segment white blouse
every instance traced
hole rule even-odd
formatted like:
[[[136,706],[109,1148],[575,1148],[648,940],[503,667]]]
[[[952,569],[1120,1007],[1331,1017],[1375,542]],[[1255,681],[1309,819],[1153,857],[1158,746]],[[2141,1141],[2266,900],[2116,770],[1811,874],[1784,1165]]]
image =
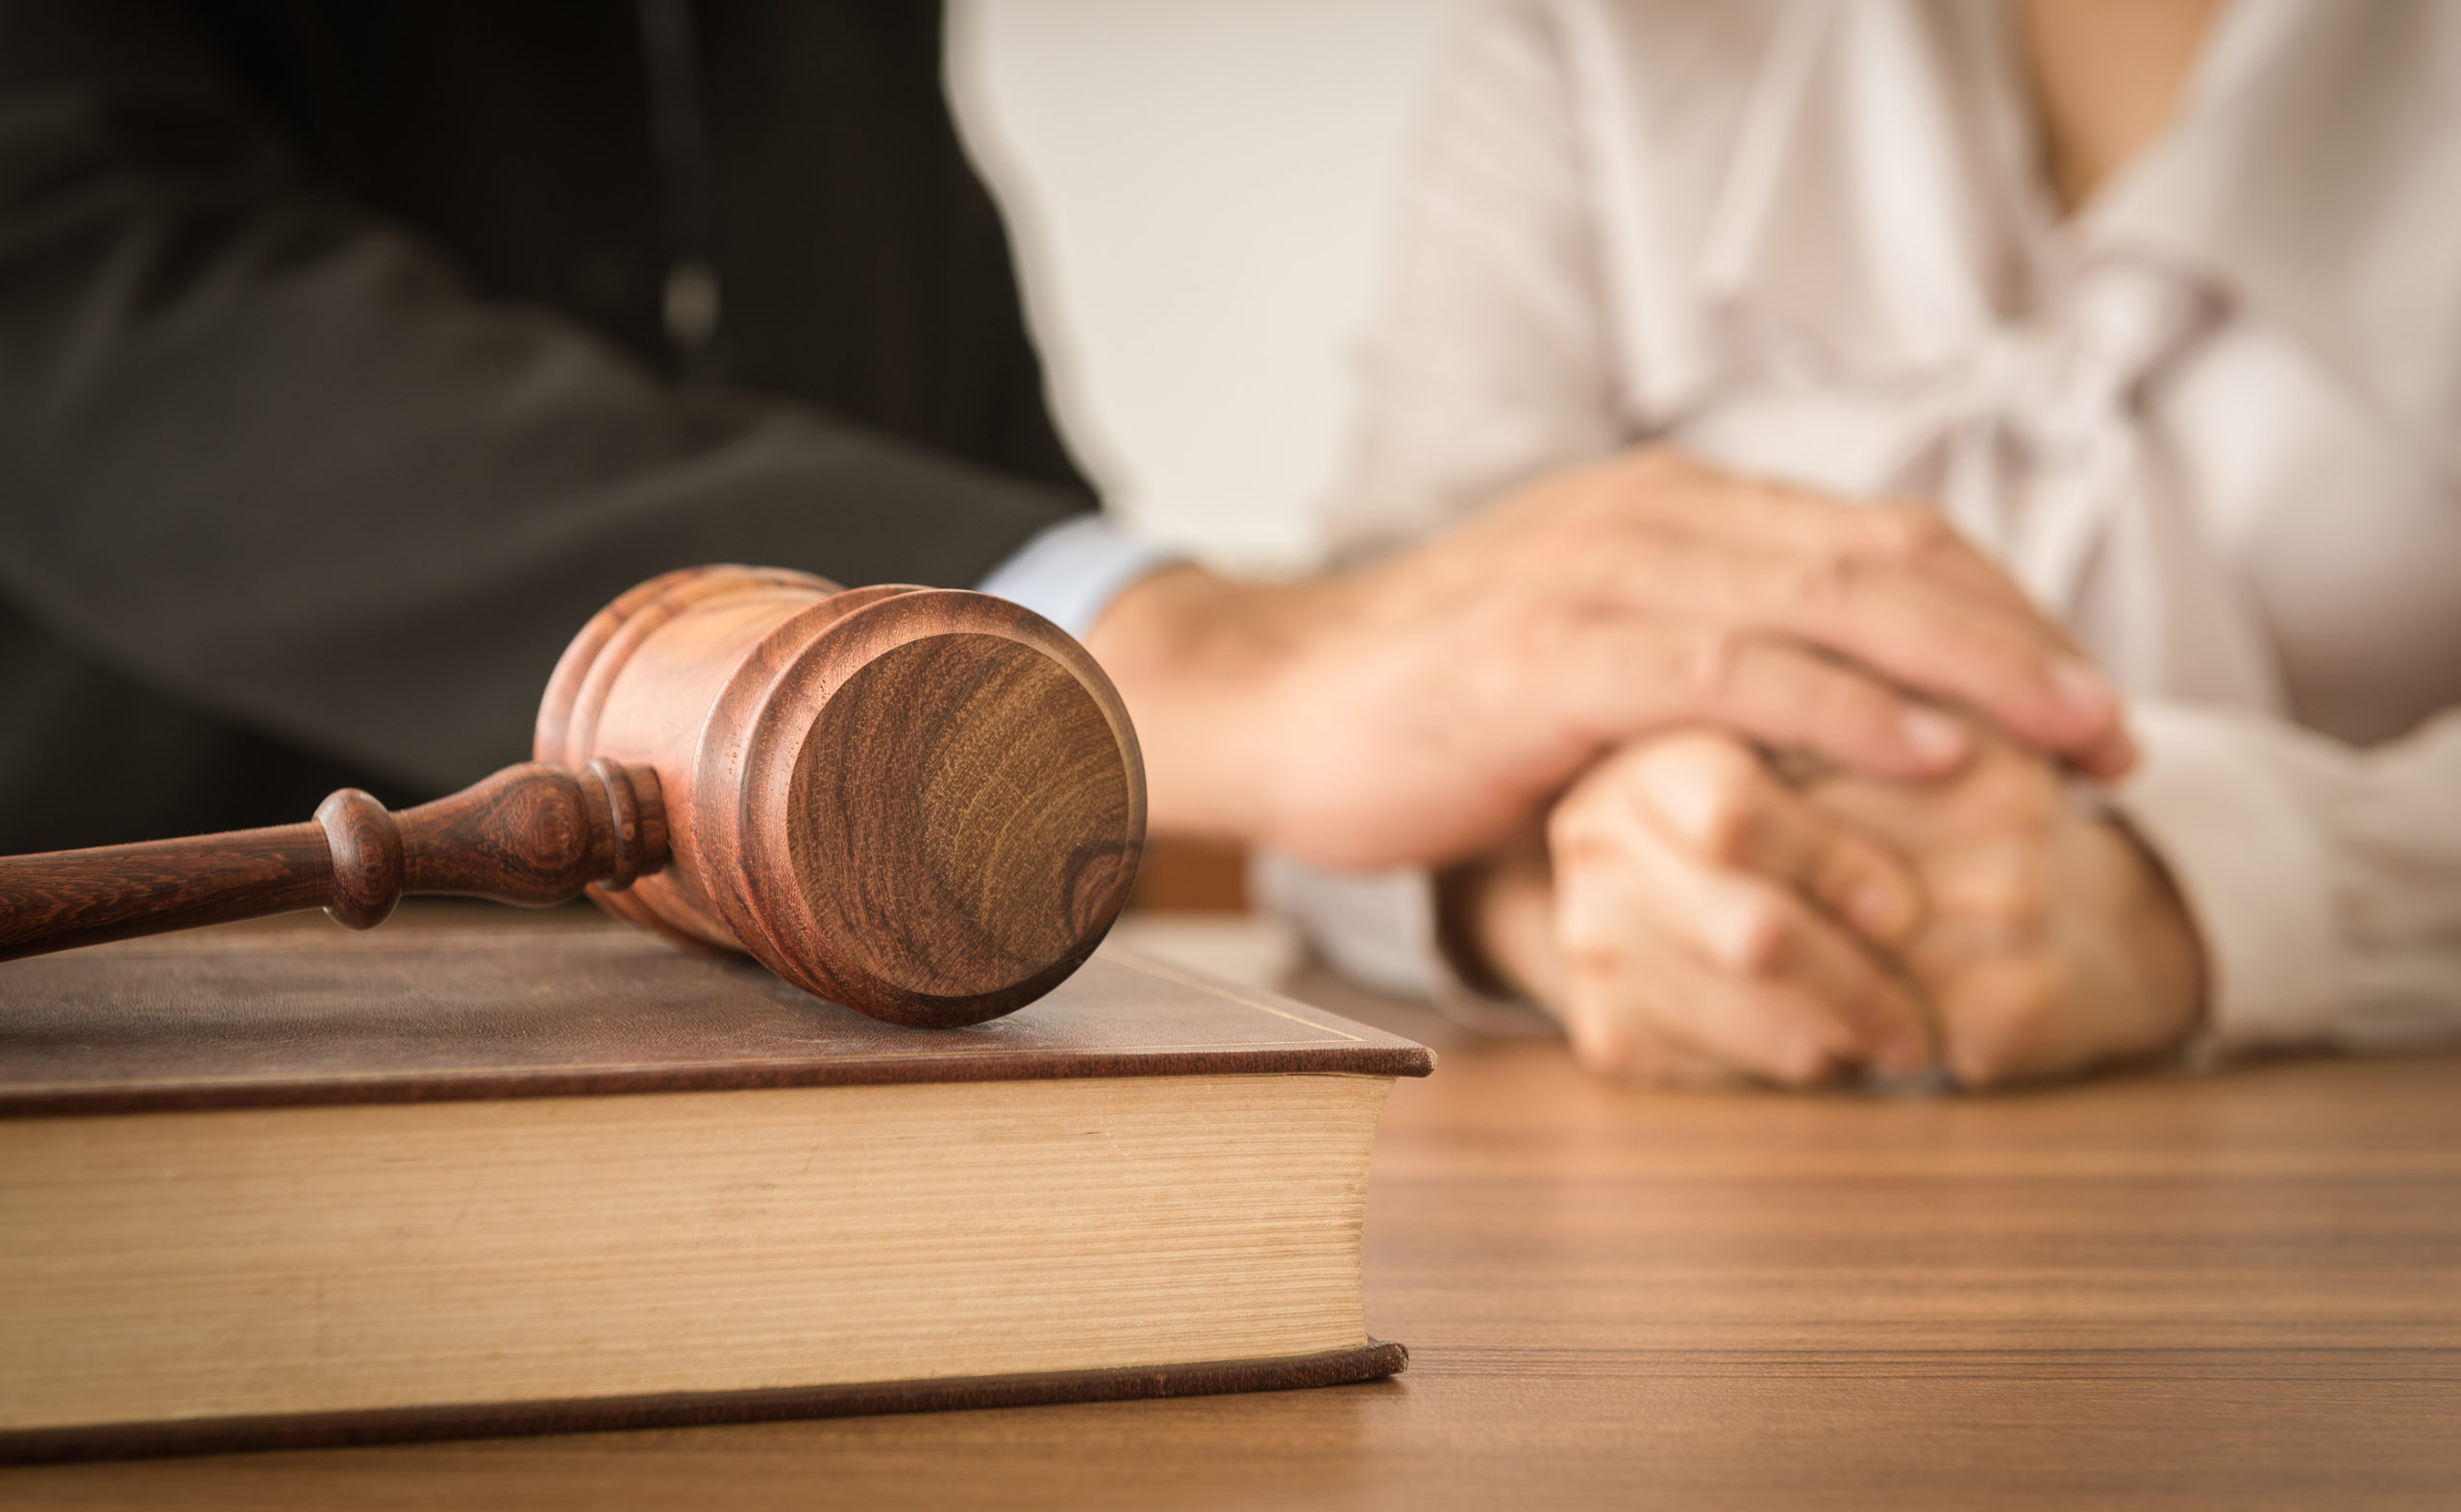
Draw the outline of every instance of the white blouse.
[[[2437,0],[2240,0],[2218,20],[2167,134],[2067,222],[2050,198],[2013,17],[1990,0],[1496,0],[1459,37],[1403,211],[1398,277],[1365,363],[1366,400],[1331,533],[1354,558],[1435,532],[1539,470],[1660,438],[1725,466],[1850,496],[1927,496],[2064,620],[2130,694],[2146,762],[2114,798],[2173,868],[2209,947],[2215,1044],[2396,1045],[2461,1031],[2461,7]],[[1395,986],[1434,982],[1423,878],[1336,879],[1268,860],[1265,879],[1336,960]]]

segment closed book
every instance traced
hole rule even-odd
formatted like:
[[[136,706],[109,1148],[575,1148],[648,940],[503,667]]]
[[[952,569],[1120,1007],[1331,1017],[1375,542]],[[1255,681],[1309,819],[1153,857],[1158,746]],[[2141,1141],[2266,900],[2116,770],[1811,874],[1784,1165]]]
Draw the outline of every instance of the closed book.
[[[450,909],[359,936],[317,921],[200,932],[0,964],[0,1457],[20,1459],[565,1430],[1337,1384],[1392,1374],[1405,1353],[1366,1336],[1358,1274],[1367,1169],[1376,1121],[1394,1078],[1432,1069],[1425,1048],[1274,995],[1230,988],[1107,946],[1046,1000],[969,1029],[906,1029],[819,1001],[741,961],[683,954],[633,930],[562,922],[505,929]]]

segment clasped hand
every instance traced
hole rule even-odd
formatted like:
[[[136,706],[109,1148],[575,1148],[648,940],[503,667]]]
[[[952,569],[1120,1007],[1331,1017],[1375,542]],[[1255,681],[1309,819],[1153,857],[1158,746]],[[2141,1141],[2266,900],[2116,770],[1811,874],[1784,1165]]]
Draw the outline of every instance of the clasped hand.
[[[1542,840],[1497,858],[1472,880],[1482,938],[1497,967],[1561,1015],[1580,1060],[1595,1069],[1658,1081],[1696,1082],[1746,1077],[1798,1087],[1824,1083],[1862,1069],[1902,1077],[1938,1065],[1969,1087],[2048,1078],[2152,1054],[2177,1043],[2193,1027],[2203,997],[2201,948],[2159,861],[2045,758],[1979,731],[1975,755],[1954,776],[1912,784],[1827,770],[1790,780],[1751,744],[1726,732],[1687,730],[1631,743],[1585,775],[1548,816]]]

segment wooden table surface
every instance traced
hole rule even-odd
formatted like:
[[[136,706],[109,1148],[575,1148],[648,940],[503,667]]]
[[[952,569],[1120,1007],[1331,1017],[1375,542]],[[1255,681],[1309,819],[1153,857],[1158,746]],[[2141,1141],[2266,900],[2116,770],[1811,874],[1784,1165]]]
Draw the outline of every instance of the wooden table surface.
[[[1329,989],[1309,995],[1439,1046],[1439,1073],[1397,1089],[1380,1133],[1370,1197],[1365,1283],[1371,1331],[1412,1348],[1412,1369],[1393,1382],[1303,1393],[23,1470],[0,1474],[0,1507],[172,1505],[186,1507],[632,1506],[1479,1507],[1511,1505],[2461,1507],[2461,1057],[2278,1063],[2203,1077],[2155,1076],[1983,1101],[1642,1093],[1584,1078],[1553,1041],[1475,1041],[1414,1010],[1363,1004]]]

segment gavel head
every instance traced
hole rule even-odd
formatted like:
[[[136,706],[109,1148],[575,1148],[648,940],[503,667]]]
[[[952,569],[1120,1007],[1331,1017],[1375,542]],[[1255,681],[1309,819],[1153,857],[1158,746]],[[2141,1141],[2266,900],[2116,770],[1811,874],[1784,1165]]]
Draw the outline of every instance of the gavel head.
[[[877,1017],[912,1026],[968,1025],[1009,1012],[1048,991],[1087,958],[1122,907],[1141,855],[1147,802],[1137,741],[1114,688],[1081,645],[1031,611],[985,594],[890,586],[847,590],[802,573],[717,565],[671,573],[629,591],[591,620],[563,655],[541,704],[534,755],[575,770],[601,756],[656,772],[669,830],[670,865],[621,889],[591,888],[602,906],[689,947],[747,951],[787,980]]]

